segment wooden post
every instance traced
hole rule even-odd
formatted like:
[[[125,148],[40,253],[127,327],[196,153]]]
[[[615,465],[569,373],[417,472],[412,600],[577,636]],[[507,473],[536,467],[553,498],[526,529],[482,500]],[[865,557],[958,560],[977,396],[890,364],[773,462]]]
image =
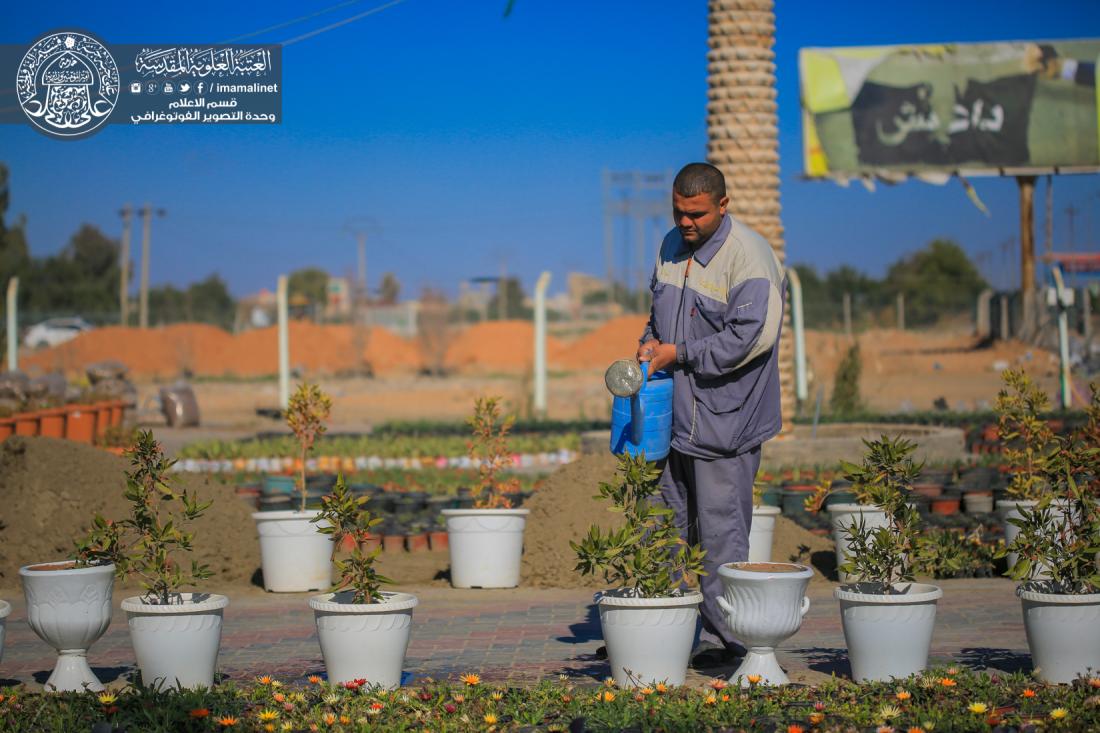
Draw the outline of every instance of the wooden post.
[[[897,321],[897,326],[898,330],[905,331],[905,297],[903,292],[899,292],[896,297]]]
[[[1023,312],[1021,335],[1026,339],[1034,335],[1036,306],[1035,301],[1035,258],[1034,235],[1034,192],[1036,176],[1017,176],[1019,191],[1020,213],[1020,230],[1021,262],[1020,283]]]
[[[852,318],[851,295],[848,291],[843,294],[843,316],[845,333],[850,340],[852,336]]]

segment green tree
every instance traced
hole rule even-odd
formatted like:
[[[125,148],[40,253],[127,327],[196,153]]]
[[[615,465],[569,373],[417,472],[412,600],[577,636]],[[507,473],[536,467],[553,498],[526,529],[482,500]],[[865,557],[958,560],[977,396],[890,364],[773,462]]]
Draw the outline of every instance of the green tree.
[[[204,280],[191,284],[186,292],[188,307],[188,319],[195,321],[212,324],[228,328],[232,325],[236,307],[236,303],[230,293],[224,280],[216,274],[211,274]]]
[[[835,375],[833,391],[831,397],[831,409],[835,414],[844,415],[850,415],[859,411],[862,406],[859,385],[861,370],[861,357],[858,343],[854,343],[849,349],[839,366]]]
[[[26,306],[29,311],[45,314],[74,314],[94,318],[116,313],[118,306],[118,288],[120,275],[118,242],[107,237],[95,226],[84,223],[61,252],[51,257],[33,260],[29,271]]]
[[[380,287],[379,295],[379,299],[382,304],[392,305],[397,302],[400,292],[401,287],[400,283],[393,272],[388,272],[383,275]]]
[[[509,277],[504,280],[503,291],[505,301],[502,313],[500,300],[501,300],[502,289],[498,284],[498,290],[491,298],[488,309],[490,320],[499,319],[533,319],[533,309],[524,307],[525,294],[517,277]]]
[[[972,307],[975,297],[988,286],[962,248],[955,242],[940,238],[930,243],[926,248],[900,260],[890,267],[884,283],[886,291],[892,295],[901,291],[905,297],[907,322],[914,325],[931,325],[941,317],[965,311]]]
[[[312,305],[324,305],[327,301],[327,291],[329,276],[326,271],[313,267],[299,269],[291,273],[288,279],[288,296],[301,295],[308,299]]]

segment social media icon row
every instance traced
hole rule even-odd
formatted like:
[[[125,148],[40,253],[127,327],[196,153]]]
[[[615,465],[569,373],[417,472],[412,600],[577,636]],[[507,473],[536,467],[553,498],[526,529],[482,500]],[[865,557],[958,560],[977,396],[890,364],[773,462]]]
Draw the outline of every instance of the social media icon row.
[[[148,94],[155,94],[159,93],[168,94],[185,94],[191,91],[191,84],[187,82],[178,83],[168,82],[145,82],[135,81],[130,83],[130,92],[133,94],[140,94],[144,92]]]

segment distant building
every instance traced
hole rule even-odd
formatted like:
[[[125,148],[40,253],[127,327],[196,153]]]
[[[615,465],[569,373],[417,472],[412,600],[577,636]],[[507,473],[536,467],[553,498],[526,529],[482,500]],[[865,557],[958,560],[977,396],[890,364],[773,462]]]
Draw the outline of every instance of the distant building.
[[[351,285],[348,278],[330,276],[326,288],[326,301],[324,309],[324,319],[329,320],[343,320],[350,316],[352,308]]]

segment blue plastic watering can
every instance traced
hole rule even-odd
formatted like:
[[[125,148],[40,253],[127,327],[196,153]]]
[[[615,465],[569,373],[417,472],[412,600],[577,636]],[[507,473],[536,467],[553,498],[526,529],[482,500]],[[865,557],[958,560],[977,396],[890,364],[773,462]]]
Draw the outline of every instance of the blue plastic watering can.
[[[649,362],[641,362],[641,386],[630,396],[615,396],[613,403],[610,448],[612,453],[634,455],[643,453],[648,461],[655,461],[668,456],[671,436],[673,381],[669,373],[660,371],[648,376]]]

